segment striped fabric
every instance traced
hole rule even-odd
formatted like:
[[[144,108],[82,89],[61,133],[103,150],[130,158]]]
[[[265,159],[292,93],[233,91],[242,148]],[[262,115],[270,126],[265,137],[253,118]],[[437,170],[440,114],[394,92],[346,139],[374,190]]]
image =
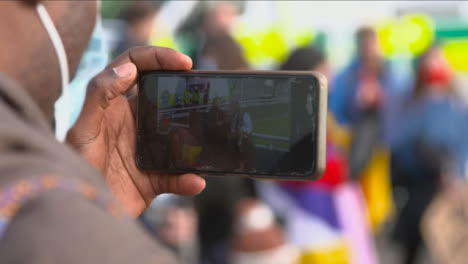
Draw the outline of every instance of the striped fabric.
[[[126,216],[126,214],[118,203],[110,195],[98,192],[98,190],[93,186],[85,182],[75,179],[58,177],[54,175],[46,175],[48,176],[35,177],[30,179],[20,180],[12,183],[4,188],[0,189],[0,239],[1,239],[9,224],[24,204],[44,193],[55,190],[61,190],[73,192],[82,196],[99,207],[105,210],[116,218],[121,218]]]

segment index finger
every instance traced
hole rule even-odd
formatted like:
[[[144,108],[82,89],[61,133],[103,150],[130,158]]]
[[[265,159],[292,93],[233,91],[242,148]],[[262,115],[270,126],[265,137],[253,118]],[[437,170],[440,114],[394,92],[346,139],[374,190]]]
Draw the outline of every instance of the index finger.
[[[190,70],[192,66],[192,60],[187,56],[170,48],[151,46],[143,46],[130,49],[118,57],[110,64],[105,68],[107,69],[114,68],[120,65],[130,62],[136,65],[138,72],[154,70],[177,70],[181,71],[186,70]]]

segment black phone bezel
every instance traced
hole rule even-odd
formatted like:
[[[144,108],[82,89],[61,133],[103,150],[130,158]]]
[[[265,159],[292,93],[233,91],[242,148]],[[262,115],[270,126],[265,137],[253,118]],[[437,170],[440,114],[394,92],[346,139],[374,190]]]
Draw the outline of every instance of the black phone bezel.
[[[263,178],[281,180],[315,180],[321,177],[325,169],[325,133],[324,126],[326,126],[326,104],[327,94],[326,79],[320,74],[315,72],[293,71],[203,71],[194,70],[190,71],[148,71],[140,73],[138,80],[139,92],[138,90],[137,111],[136,116],[137,120],[136,143],[136,163],[137,167],[143,170],[170,174],[193,173],[204,175],[227,176],[243,176],[253,178]],[[318,116],[315,134],[317,135],[316,149],[315,153],[314,168],[310,171],[304,174],[294,173],[269,175],[264,173],[250,174],[245,174],[244,172],[226,171],[216,171],[193,169],[165,169],[149,167],[142,163],[142,158],[140,149],[145,146],[144,142],[140,142],[142,130],[138,124],[142,111],[140,105],[142,102],[142,97],[140,95],[145,90],[144,85],[146,76],[155,74],[161,76],[200,76],[204,77],[225,76],[253,76],[262,77],[266,76],[270,77],[272,75],[290,78],[296,76],[301,77],[308,76],[314,78],[314,85],[317,89],[317,95],[319,102],[317,106],[316,112]]]

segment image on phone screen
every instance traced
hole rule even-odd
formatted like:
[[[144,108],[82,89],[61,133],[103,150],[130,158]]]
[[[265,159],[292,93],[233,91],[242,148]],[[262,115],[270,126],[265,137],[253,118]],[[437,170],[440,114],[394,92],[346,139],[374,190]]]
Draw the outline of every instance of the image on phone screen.
[[[251,77],[231,75],[210,76],[183,74],[175,75],[168,74],[147,74],[140,83],[138,137],[139,166],[143,168],[182,171],[230,173],[256,175],[300,175],[315,170],[317,131],[318,89],[316,79],[305,76],[257,76]]]

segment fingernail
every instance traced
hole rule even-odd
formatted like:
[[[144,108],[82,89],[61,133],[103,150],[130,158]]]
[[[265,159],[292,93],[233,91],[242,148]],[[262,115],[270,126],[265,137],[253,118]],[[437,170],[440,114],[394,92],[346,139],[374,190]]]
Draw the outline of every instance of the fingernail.
[[[132,63],[127,63],[122,65],[121,65],[117,67],[113,68],[113,70],[117,76],[122,77],[126,77],[132,74],[134,70],[134,65],[133,67]]]
[[[189,55],[181,54],[184,55],[187,60],[192,61],[191,57],[187,56]]]

